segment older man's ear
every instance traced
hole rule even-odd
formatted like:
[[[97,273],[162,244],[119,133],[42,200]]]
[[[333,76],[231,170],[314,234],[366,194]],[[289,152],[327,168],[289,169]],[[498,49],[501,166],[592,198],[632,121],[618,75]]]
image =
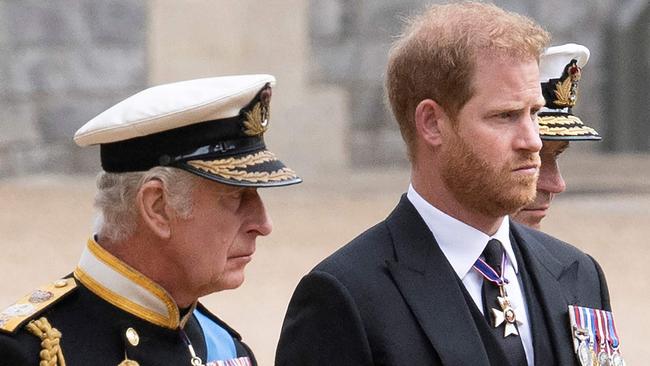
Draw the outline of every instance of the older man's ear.
[[[136,199],[137,208],[139,213],[139,219],[143,225],[150,230],[152,234],[162,239],[169,239],[171,236],[171,225],[174,214],[173,210],[167,202],[167,197],[165,193],[164,184],[159,180],[153,179],[144,183],[138,192]]]

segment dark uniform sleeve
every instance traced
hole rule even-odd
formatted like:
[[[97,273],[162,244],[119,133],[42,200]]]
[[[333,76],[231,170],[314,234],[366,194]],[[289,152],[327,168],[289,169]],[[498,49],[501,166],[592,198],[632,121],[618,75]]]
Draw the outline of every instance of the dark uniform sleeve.
[[[358,366],[373,365],[372,356],[362,319],[354,301],[347,289],[333,276],[324,272],[314,271],[303,278],[297,287],[290,302],[284,321],[276,354],[276,366],[315,365],[353,365]]]

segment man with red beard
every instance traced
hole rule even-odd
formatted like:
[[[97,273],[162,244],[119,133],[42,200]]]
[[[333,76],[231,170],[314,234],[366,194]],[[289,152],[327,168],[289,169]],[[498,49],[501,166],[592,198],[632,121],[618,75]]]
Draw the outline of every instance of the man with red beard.
[[[540,89],[538,60],[550,36],[531,20],[489,4],[467,2],[432,6],[413,19],[389,52],[386,88],[391,107],[407,147],[411,165],[411,185],[388,218],[368,230],[320,263],[300,281],[288,306],[276,354],[276,365],[576,365],[568,305],[576,304],[592,308],[609,308],[609,295],[600,268],[589,256],[561,241],[508,220],[508,216],[534,200],[542,146],[536,116],[545,103]]]
[[[582,70],[589,58],[590,52],[585,46],[574,44],[566,44],[561,46],[549,47],[540,58],[540,80],[546,104],[539,114],[540,136],[543,143],[540,153],[541,163],[537,187],[537,193],[534,201],[513,215],[513,220],[540,230],[541,222],[545,217],[555,195],[561,193],[567,188],[562,176],[557,162],[558,158],[569,146],[569,141],[596,141],[601,140],[600,135],[592,128],[587,126],[576,116],[571,112],[577,101],[577,84],[581,76]],[[569,86],[574,78],[573,96],[570,91],[567,98],[557,98],[563,95],[562,90],[563,84]]]

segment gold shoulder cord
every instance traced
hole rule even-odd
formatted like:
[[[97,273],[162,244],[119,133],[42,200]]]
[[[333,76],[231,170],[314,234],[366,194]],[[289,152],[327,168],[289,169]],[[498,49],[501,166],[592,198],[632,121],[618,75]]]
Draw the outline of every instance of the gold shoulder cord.
[[[64,366],[66,365],[60,345],[60,341],[62,334],[57,329],[53,328],[49,322],[44,316],[39,319],[30,321],[25,327],[33,334],[42,340],[41,345],[42,349],[39,354],[41,359],[39,366]]]

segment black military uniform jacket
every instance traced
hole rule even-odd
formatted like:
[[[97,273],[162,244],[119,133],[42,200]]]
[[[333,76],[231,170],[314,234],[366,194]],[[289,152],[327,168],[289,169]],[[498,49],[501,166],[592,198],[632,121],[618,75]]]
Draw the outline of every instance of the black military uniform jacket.
[[[469,305],[462,283],[438,246],[430,230],[408,199],[404,197],[387,219],[364,233],[319,264],[301,280],[290,302],[282,329],[276,355],[276,366],[347,365],[363,366],[378,365],[404,366],[421,365],[444,365],[501,366],[509,364],[502,350],[495,349],[495,343],[486,342],[481,327],[486,328],[487,323],[481,314],[480,319],[484,324],[479,324],[474,315],[479,310],[472,301]],[[609,297],[606,284],[598,265],[590,257],[571,246],[542,233],[511,222],[511,236],[519,244],[522,260],[518,265],[529,273],[533,288],[523,289],[538,296],[540,318],[546,327],[532,326],[536,365],[578,365],[574,354],[568,310],[570,304],[609,310]]]
[[[257,365],[252,352],[242,341],[238,334],[198,303],[181,314],[177,306],[166,291],[152,281],[108,253],[91,239],[73,275],[42,287],[0,313],[0,366],[35,366],[45,360],[47,365],[63,365],[72,366],[105,365],[115,366],[192,365],[192,352],[201,360],[203,365]],[[206,335],[196,316],[196,310],[223,329],[231,337],[235,345],[236,357],[229,360],[207,360]]]

